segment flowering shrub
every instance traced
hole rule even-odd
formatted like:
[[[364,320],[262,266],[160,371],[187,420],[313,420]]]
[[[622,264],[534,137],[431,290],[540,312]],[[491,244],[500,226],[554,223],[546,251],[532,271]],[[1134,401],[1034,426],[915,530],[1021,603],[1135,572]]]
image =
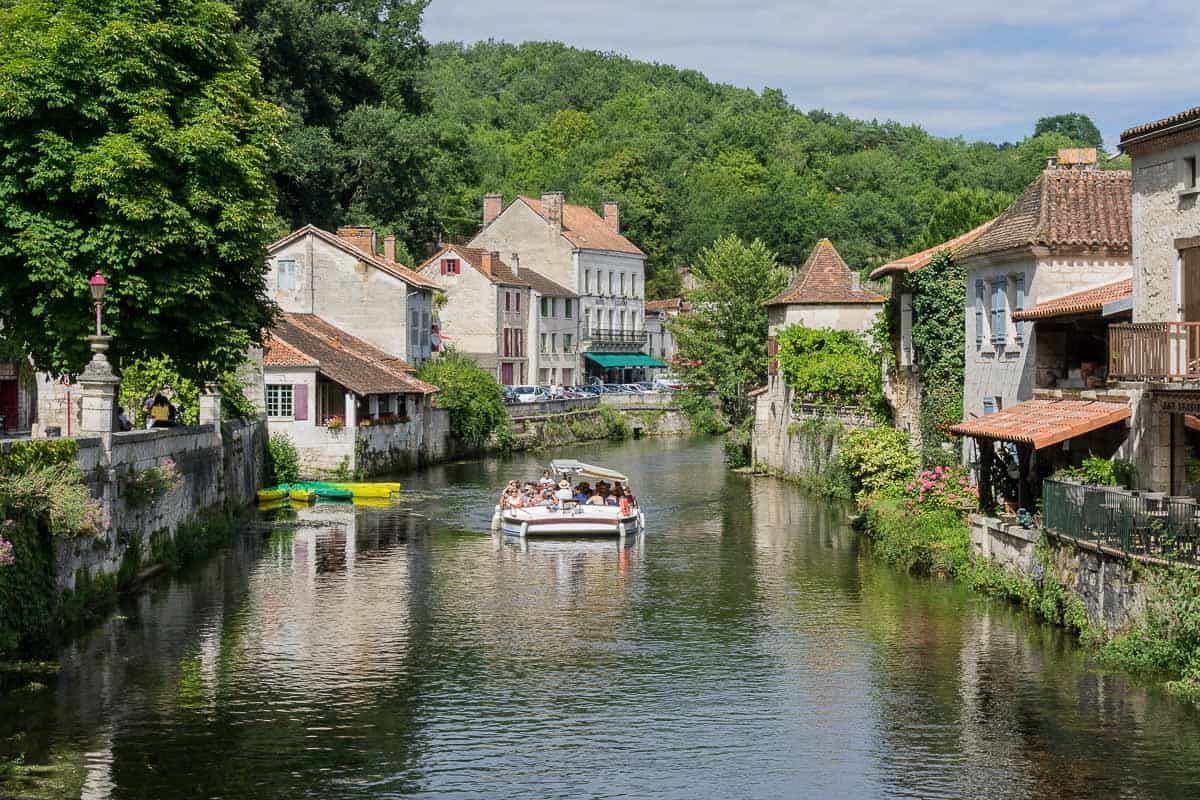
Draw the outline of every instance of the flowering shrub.
[[[943,509],[962,509],[975,506],[978,502],[978,487],[971,483],[968,473],[960,464],[952,467],[938,466],[932,469],[923,471],[912,481],[906,484],[904,494],[904,509],[909,512],[936,508]]]
[[[329,429],[341,429],[345,427],[345,420],[342,416],[336,415],[329,418],[326,422],[326,427]]]
[[[140,508],[155,502],[183,485],[183,477],[176,464],[171,458],[165,458],[161,463],[143,470],[131,472],[121,481],[121,494],[128,508]]]
[[[0,568],[8,566],[14,563],[13,544],[0,533]],[[15,526],[15,521],[10,519],[3,522],[1,529],[6,533],[10,533]]]
[[[897,484],[901,484],[913,474],[919,465],[916,454],[912,451],[907,433],[885,426],[866,429],[856,428],[848,430],[839,443],[838,462],[849,478],[853,494],[871,494],[885,491],[891,493]]]
[[[107,522],[100,501],[94,499],[84,484],[78,467],[73,464],[56,464],[31,468],[19,474],[0,475],[0,496],[4,496],[11,509],[19,510],[32,517],[45,516],[51,535],[67,537],[97,536],[107,529]]]

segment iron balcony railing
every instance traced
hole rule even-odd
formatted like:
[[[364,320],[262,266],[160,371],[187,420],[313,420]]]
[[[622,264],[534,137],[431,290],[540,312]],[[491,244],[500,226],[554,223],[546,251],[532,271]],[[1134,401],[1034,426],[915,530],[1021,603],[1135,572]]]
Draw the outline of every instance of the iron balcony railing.
[[[629,331],[617,329],[594,327],[586,330],[583,338],[593,346],[602,345],[629,345],[640,346],[646,343],[648,334],[644,331]]]
[[[1046,480],[1043,484],[1043,525],[1048,531],[1081,540],[1094,542],[1097,546],[1126,555],[1191,565],[1200,565],[1197,544],[1200,539],[1200,507],[1194,498],[1167,497],[1161,494],[1131,492],[1113,488]]]
[[[1200,379],[1200,322],[1164,322],[1160,323],[1115,324],[1109,326],[1110,378],[1121,380],[1183,381]]]

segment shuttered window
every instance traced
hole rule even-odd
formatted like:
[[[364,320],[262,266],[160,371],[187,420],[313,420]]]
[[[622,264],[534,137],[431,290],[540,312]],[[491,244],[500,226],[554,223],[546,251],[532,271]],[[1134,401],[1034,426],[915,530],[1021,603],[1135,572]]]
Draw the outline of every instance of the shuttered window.
[[[294,406],[294,385],[280,385],[266,385],[265,390],[265,397],[268,416],[272,418],[293,418]],[[299,385],[304,390],[305,404],[307,386]]]
[[[991,299],[991,339],[994,346],[1003,346],[1007,340],[1006,323],[1007,305],[1006,290],[1007,278],[1001,278],[993,281]]]
[[[1015,296],[1014,311],[1020,311],[1024,309],[1025,297],[1025,273],[1019,273],[1015,279]],[[1024,340],[1025,324],[1024,320],[1017,320],[1014,325],[1015,331],[1015,338],[1018,345],[1022,344]]]
[[[984,282],[978,279],[975,286],[975,331],[976,345],[977,349],[982,347],[984,336],[984,313],[985,291]]]
[[[993,397],[985,397],[983,400],[983,415],[988,415],[994,413],[996,409],[995,403]]]

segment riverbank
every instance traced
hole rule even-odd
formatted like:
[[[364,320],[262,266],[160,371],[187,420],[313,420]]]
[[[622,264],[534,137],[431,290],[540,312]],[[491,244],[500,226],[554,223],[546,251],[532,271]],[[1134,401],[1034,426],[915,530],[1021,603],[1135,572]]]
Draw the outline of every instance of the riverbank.
[[[704,419],[697,424],[697,411],[686,405],[676,405],[669,396],[657,396],[650,402],[637,403],[637,397],[621,404],[600,403],[577,408],[569,406],[560,412],[548,404],[537,404],[537,408],[529,409],[518,406],[511,409],[510,427],[493,438],[492,449],[513,452],[534,451],[552,447],[560,447],[582,442],[665,436],[683,436],[715,433]]]
[[[975,591],[1016,602],[1043,621],[1068,629],[1104,663],[1164,684],[1169,691],[1193,699],[1200,699],[1200,574],[1191,569],[1144,563],[1132,558],[1117,559],[1122,573],[1112,583],[1136,600],[1116,599],[1122,607],[1117,615],[1105,611],[1106,598],[1111,604],[1114,590],[1104,583],[1103,570],[1095,565],[1099,555],[1042,531],[1025,532],[1032,546],[1028,569],[1001,563],[986,554],[973,552],[971,526],[964,512],[943,509],[927,510],[907,508],[903,500],[875,495],[858,498],[858,526],[871,541],[873,555],[886,563],[912,573],[957,580]]]

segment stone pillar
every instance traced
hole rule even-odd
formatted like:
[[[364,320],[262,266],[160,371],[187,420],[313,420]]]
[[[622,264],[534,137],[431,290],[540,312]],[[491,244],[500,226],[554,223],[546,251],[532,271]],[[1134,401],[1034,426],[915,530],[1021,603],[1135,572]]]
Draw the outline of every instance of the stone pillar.
[[[219,383],[209,382],[204,387],[199,399],[199,424],[204,425],[210,424],[214,426],[216,436],[221,438],[222,404],[222,396]]]
[[[347,429],[357,427],[356,406],[356,398],[353,392],[345,392],[345,425]]]
[[[989,440],[976,439],[976,445],[979,455],[979,506],[982,511],[989,515],[995,510],[995,501],[991,478],[994,456],[994,444]]]
[[[93,357],[79,377],[78,382],[82,389],[82,407],[80,435],[89,436],[99,436],[105,439],[107,450],[109,438],[116,428],[116,400],[121,380],[114,374],[106,355],[112,337],[104,336],[89,336]]]

